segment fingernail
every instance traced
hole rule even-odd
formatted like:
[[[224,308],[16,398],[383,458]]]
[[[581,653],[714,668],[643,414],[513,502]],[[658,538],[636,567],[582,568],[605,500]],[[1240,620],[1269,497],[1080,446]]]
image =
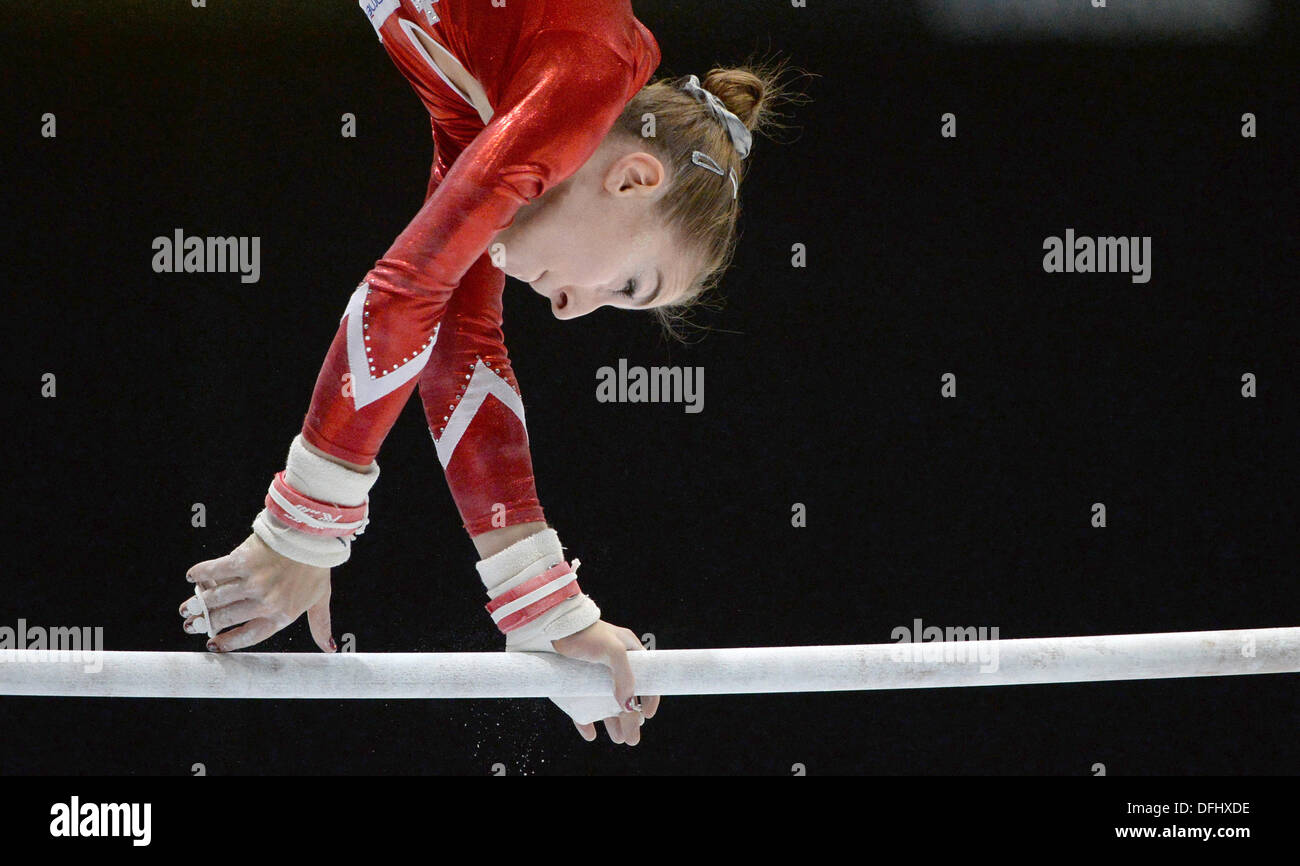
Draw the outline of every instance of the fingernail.
[[[331,651],[337,651],[337,645],[333,637],[331,637],[329,643]]]
[[[626,701],[624,705],[625,709],[630,712],[638,712],[642,709],[638,700],[633,696]]]
[[[219,649],[217,645],[214,640],[209,640],[206,645],[207,649],[212,652],[219,652]]]

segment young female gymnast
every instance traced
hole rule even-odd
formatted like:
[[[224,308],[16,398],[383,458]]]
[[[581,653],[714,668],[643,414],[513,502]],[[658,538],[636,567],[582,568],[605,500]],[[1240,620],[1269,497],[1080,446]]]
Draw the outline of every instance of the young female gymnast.
[[[208,635],[208,649],[221,653],[255,645],[307,612],[312,636],[323,651],[332,652],[329,569],[342,564],[368,521],[368,492],[380,474],[376,459],[382,442],[417,384],[447,483],[481,560],[476,566],[490,598],[487,607],[511,651],[550,651],[611,667],[614,697],[557,700],[589,742],[601,718],[613,742],[636,745],[644,719],[656,713],[658,696],[639,702],[626,653],[643,649],[634,632],[603,621],[595,603],[581,591],[555,531],[547,526],[535,490],[522,402],[503,341],[501,322],[505,274],[524,281],[549,301],[556,318],[576,318],[602,306],[653,310],[663,319],[686,307],[717,279],[734,249],[738,198],[752,133],[770,112],[777,72],[763,69],[713,69],[701,84],[695,76],[646,85],[661,58],[656,41],[623,0],[531,0],[501,4],[450,0],[360,0],[377,34],[430,113],[436,156],[423,207],[351,296],[319,376],[302,430],[290,446],[286,469],[274,476],[251,536],[227,556],[195,564],[187,574],[196,591],[181,607],[185,632]]]

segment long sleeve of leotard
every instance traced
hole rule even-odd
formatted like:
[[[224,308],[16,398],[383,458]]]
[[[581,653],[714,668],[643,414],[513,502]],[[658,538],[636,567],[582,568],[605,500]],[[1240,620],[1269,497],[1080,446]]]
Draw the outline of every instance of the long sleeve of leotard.
[[[530,39],[522,60],[512,72],[492,119],[463,151],[415,217],[351,296],[319,375],[303,428],[304,438],[318,449],[343,460],[365,465],[374,458],[433,353],[451,296],[470,267],[484,252],[495,234],[511,223],[517,210],[575,172],[597,148],[638,85],[636,71],[600,38],[575,30],[542,30]]]
[[[543,522],[545,518],[536,491],[521,392],[511,366],[502,332],[502,295],[505,275],[483,254],[466,273],[448,305],[432,357],[420,378],[419,387],[429,428],[452,495],[467,531],[471,536],[522,522]]]

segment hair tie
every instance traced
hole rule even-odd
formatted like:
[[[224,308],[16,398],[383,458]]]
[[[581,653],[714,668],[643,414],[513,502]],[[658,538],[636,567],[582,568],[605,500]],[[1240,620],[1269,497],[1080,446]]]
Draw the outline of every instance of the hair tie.
[[[746,158],[752,145],[752,134],[741,120],[725,106],[719,97],[702,87],[696,75],[691,75],[681,88],[703,103],[714,117],[724,124],[734,148],[742,160]]]

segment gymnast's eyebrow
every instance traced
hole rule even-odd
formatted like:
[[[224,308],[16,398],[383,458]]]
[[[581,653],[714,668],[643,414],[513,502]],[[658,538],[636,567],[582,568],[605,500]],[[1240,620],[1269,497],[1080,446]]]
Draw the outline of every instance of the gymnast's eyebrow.
[[[646,307],[652,304],[660,294],[663,286],[663,279],[662,272],[657,266],[656,271],[657,282],[654,291],[642,302],[637,305],[639,307]]]

